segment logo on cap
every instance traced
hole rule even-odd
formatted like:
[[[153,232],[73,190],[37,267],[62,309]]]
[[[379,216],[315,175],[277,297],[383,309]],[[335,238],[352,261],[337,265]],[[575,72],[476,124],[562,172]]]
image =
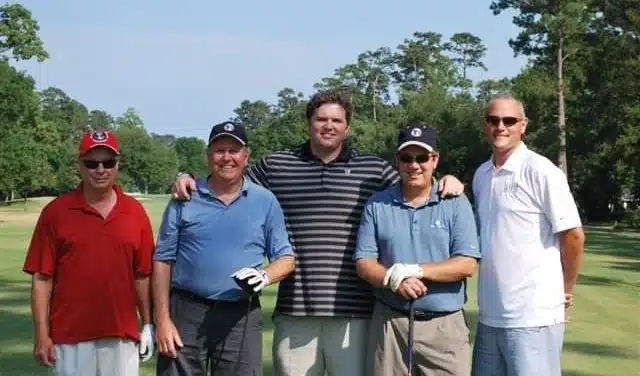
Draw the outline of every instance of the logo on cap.
[[[101,131],[93,131],[90,136],[92,141],[97,142],[106,142],[108,136],[105,132]]]
[[[234,131],[234,129],[235,129],[233,124],[229,123],[228,123],[226,124],[225,124],[223,128],[224,128],[225,131],[230,132]]]
[[[411,131],[411,135],[414,137],[419,137],[423,134],[422,133],[421,129],[417,128],[413,128]]]

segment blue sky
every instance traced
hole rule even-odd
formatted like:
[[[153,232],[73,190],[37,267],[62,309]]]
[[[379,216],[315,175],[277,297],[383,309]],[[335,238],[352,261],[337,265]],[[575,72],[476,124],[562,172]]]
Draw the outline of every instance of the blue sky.
[[[435,31],[447,38],[457,32],[470,32],[482,38],[489,49],[485,61],[488,72],[472,71],[470,75],[473,80],[517,75],[526,62],[522,57],[515,58],[507,41],[518,33],[508,14],[494,16],[489,9],[490,0],[399,0],[392,1],[328,0],[313,3],[289,0],[185,1],[181,3],[162,0],[60,0],[56,1],[22,0],[22,4],[32,11],[41,28],[41,36],[51,57],[43,63],[29,62],[18,64],[19,68],[26,69],[35,79],[39,89],[56,86],[91,109],[103,109],[116,117],[132,106],[139,112],[148,131],[186,136],[206,137],[212,124],[233,116],[233,109],[244,99],[274,102],[279,89],[290,87],[309,95],[313,93],[313,84],[332,74],[335,68],[354,61],[359,53],[384,46],[395,47],[415,31]]]

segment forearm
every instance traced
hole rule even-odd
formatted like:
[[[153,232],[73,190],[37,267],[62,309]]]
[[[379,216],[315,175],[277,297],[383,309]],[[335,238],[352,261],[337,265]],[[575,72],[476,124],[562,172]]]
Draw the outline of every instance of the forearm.
[[[440,282],[444,283],[451,282],[456,282],[472,276],[477,264],[477,262],[475,258],[464,256],[455,256],[451,258],[440,262],[422,264],[420,265],[423,271],[423,279],[429,281]]]
[[[144,278],[140,278],[135,280],[135,286],[137,301],[139,315],[142,320],[143,324],[147,324],[151,323],[151,303],[150,280],[149,276]]]
[[[49,336],[49,312],[51,295],[53,282],[51,277],[45,276],[36,272],[32,278],[31,308],[34,332],[37,337],[45,337]]]
[[[377,259],[369,258],[363,258],[356,261],[356,269],[359,276],[364,280],[376,287],[383,287],[385,277],[387,270],[387,268],[378,262]]]
[[[583,257],[584,249],[585,236],[582,228],[573,228],[575,229],[568,230],[560,234],[560,240],[561,258],[564,281],[564,289],[565,293],[571,294],[577,280]]]
[[[283,279],[294,270],[295,266],[295,258],[292,256],[282,256],[277,259],[265,267],[265,271],[269,279],[269,283],[272,284],[278,282]]]
[[[154,315],[156,322],[170,320],[170,314],[169,305],[171,269],[172,265],[170,262],[154,261],[153,265],[152,282],[151,290],[153,299]]]

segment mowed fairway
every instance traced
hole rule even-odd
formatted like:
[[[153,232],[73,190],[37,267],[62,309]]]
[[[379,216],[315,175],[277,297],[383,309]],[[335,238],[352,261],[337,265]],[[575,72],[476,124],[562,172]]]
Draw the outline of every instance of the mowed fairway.
[[[639,375],[640,366],[640,233],[626,232],[614,232],[604,229],[588,228],[587,239],[587,254],[575,296],[575,307],[571,322],[566,329],[563,363],[565,376]],[[47,375],[46,369],[37,365],[31,354],[32,346],[32,330],[29,306],[30,277],[21,272],[26,249],[38,214],[47,199],[34,199],[24,204],[15,204],[9,207],[0,207],[0,375]],[[276,287],[272,286],[266,291],[262,299],[264,311],[264,356],[265,376],[273,375],[271,357],[272,331],[271,314],[275,300]],[[149,213],[155,230],[160,225],[162,213],[168,197],[164,196],[146,196],[141,199]],[[475,281],[470,281],[468,314],[473,339],[476,317]],[[143,367],[142,375],[153,375],[154,362],[148,362]]]

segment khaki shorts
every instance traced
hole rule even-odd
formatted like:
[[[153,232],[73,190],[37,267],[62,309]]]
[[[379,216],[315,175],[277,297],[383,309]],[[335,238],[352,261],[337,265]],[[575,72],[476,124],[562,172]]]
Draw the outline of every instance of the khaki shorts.
[[[100,339],[91,341],[81,342],[74,344],[63,344],[54,346],[56,358],[55,364],[53,368],[53,375],[60,376],[96,375],[107,376],[138,376],[139,372],[139,354],[137,345],[134,341],[121,339]]]
[[[364,369],[364,363],[369,319],[357,319],[326,317],[301,317],[276,314],[273,320],[275,326],[273,348],[273,357],[275,374],[279,376],[365,376]]]
[[[445,376],[466,376],[470,375],[471,357],[471,349],[469,339],[469,332],[462,311],[422,321],[414,320],[414,338],[413,375]],[[370,328],[366,364],[367,375],[375,376],[406,375],[408,371],[407,365],[408,343],[408,326],[409,320],[407,315],[393,310],[384,304],[377,302],[375,306]]]

